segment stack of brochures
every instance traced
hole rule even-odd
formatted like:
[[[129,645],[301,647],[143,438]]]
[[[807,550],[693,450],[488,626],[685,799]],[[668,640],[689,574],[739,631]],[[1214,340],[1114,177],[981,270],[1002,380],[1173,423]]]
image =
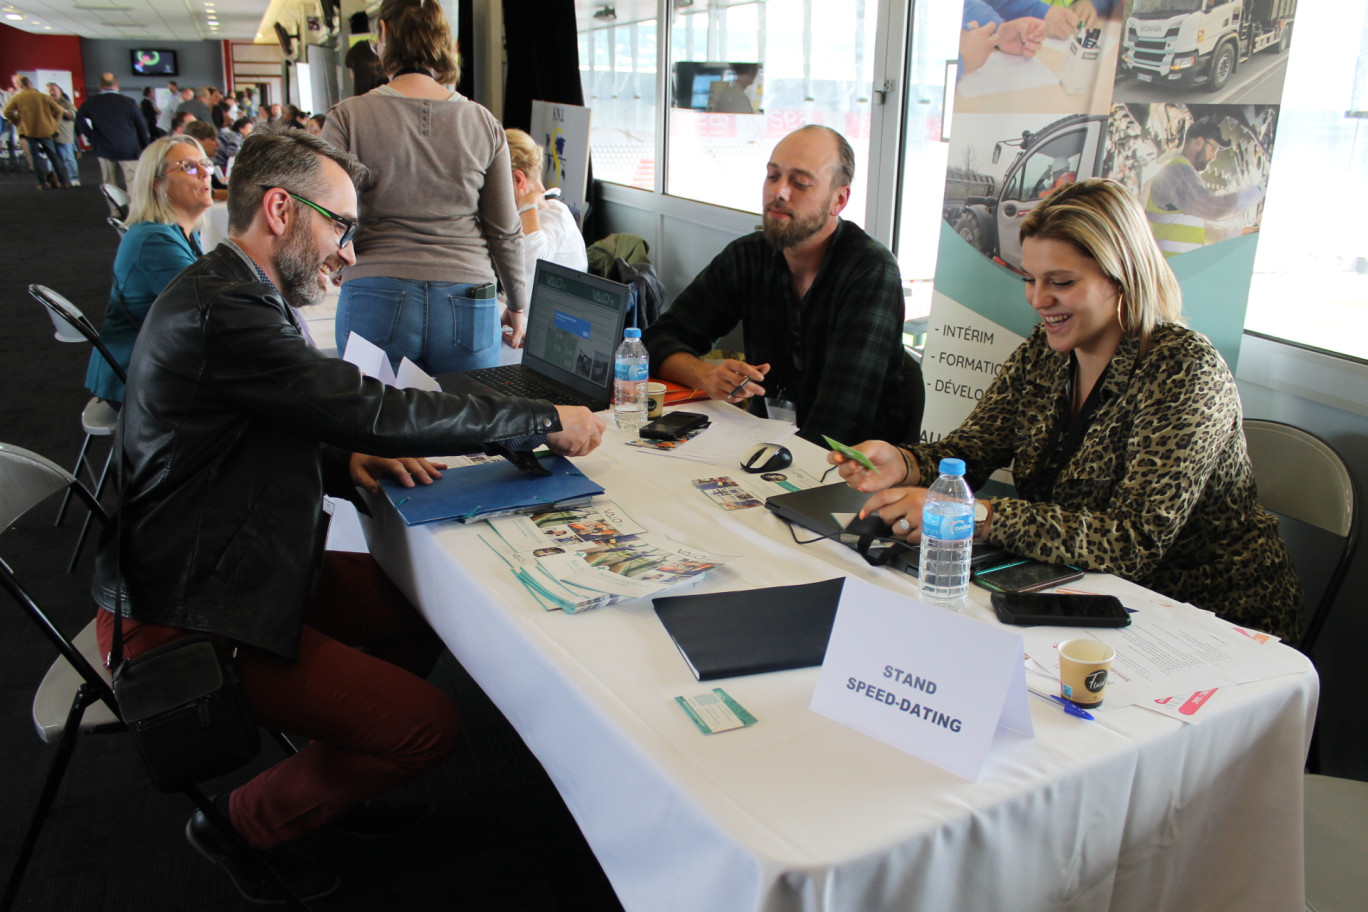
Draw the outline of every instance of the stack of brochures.
[[[519,581],[545,609],[578,613],[624,600],[649,596],[687,581],[697,581],[710,569],[735,559],[681,544],[666,537],[650,535],[613,502],[603,502],[566,509],[556,509],[490,520],[490,531],[480,538],[504,560]]]

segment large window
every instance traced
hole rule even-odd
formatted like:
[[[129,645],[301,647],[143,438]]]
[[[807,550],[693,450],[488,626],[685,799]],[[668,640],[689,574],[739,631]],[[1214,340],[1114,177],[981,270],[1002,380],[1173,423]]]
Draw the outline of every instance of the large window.
[[[1368,333],[1363,332],[1368,302],[1368,222],[1362,212],[1368,197],[1368,57],[1368,0],[1344,0],[1338,3],[1300,3],[1284,89],[1245,329],[1329,351],[1368,360]]]
[[[657,57],[657,20],[652,16],[635,21],[589,19],[595,25],[579,32],[579,61],[586,104],[592,109],[591,147],[596,178],[648,190],[653,189],[655,182],[655,112]],[[655,3],[649,3],[649,10],[654,11]]]

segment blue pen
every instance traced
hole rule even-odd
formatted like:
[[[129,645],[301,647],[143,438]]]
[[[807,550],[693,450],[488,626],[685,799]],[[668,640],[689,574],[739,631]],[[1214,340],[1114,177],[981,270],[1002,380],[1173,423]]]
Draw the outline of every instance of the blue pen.
[[[1095,717],[1090,713],[1056,694],[1047,694],[1028,688],[1028,692],[1040,698],[1049,700],[1061,706],[1066,714],[1090,721],[1094,721]]]
[[[1095,720],[1092,714],[1069,701],[1057,695],[1047,695],[1053,701],[1061,705],[1066,713],[1073,716],[1090,721]]]

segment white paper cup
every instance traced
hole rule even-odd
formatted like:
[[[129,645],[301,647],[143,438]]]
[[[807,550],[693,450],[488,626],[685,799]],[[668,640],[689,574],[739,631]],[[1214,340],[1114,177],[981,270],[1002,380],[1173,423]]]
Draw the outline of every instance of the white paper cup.
[[[666,391],[666,385],[662,382],[651,381],[647,384],[648,418],[654,419],[662,416]]]
[[[1061,696],[1078,706],[1085,708],[1097,707],[1102,704],[1111,665],[1115,657],[1115,650],[1108,644],[1089,638],[1078,638],[1063,642],[1057,647],[1060,663]]]

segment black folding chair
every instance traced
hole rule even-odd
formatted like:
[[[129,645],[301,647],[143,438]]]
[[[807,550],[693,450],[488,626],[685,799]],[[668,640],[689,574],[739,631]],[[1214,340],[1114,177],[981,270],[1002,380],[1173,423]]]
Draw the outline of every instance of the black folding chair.
[[[9,912],[15,902],[24,873],[80,735],[126,732],[110,682],[110,676],[98,654],[93,618],[75,638],[67,638],[22,584],[12,568],[0,558],[0,584],[60,654],[40,683],[34,697],[33,714],[38,736],[46,743],[57,742],[57,749],[0,902],[0,912]],[[85,486],[55,463],[27,450],[0,443],[0,536],[37,505],[60,492],[74,493],[103,523],[107,515]],[[192,787],[183,791],[219,830],[246,850],[246,844],[200,788]],[[307,907],[263,861],[262,868],[292,907],[307,911]]]

